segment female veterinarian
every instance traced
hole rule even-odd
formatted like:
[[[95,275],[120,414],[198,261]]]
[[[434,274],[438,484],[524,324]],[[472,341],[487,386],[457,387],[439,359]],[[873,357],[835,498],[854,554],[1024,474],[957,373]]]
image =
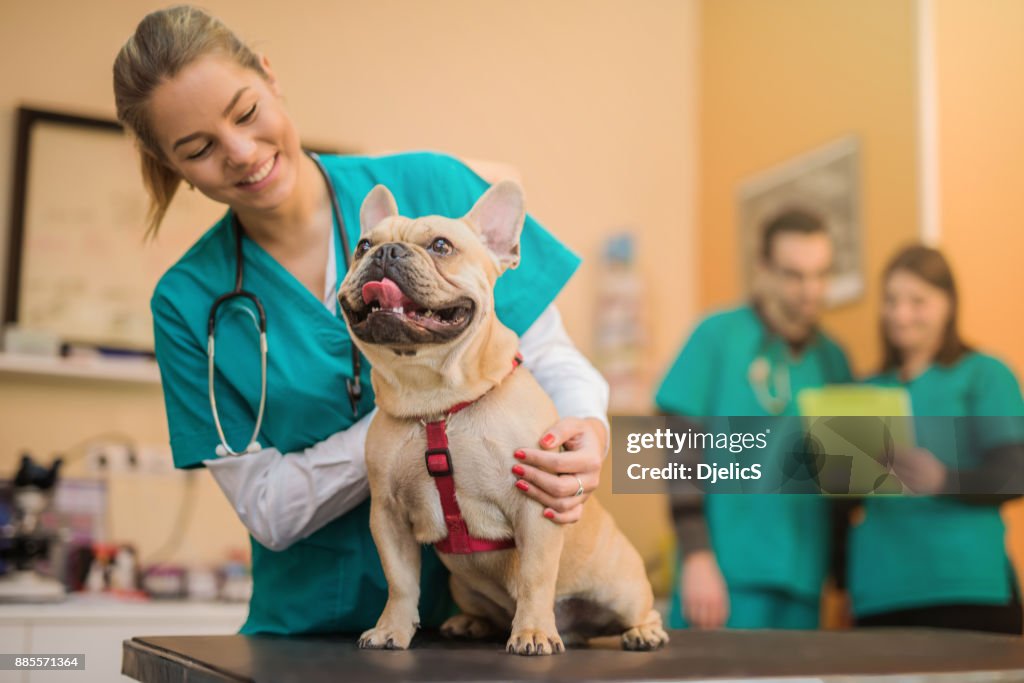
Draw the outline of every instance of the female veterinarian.
[[[957,292],[950,266],[938,250],[914,245],[897,254],[884,272],[882,318],[884,358],[882,373],[869,381],[878,385],[906,387],[915,417],[916,447],[896,451],[893,470],[906,487],[918,494],[967,494],[954,496],[870,497],[864,501],[864,521],[852,529],[849,543],[848,588],[858,626],[924,626],[1022,633],[1022,618],[1014,574],[1004,547],[1005,528],[997,505],[1013,495],[976,495],[1001,491],[1020,494],[1020,465],[1024,442],[1024,407],[1018,382],[1008,367],[995,358],[971,349],[960,338],[957,322]],[[975,416],[976,420],[949,420],[955,416]],[[961,433],[953,435],[954,424]]]
[[[362,630],[374,626],[386,600],[387,586],[369,530],[369,501],[363,447],[374,403],[365,361],[360,365],[333,296],[358,233],[360,201],[376,183],[389,187],[405,215],[463,216],[488,185],[456,159],[436,154],[406,154],[380,158],[317,156],[305,153],[280,97],[280,86],[266,58],[254,54],[218,20],[192,7],[176,7],[146,15],[113,64],[117,116],[136,137],[152,208],[151,232],[156,230],[181,181],[228,207],[226,213],[161,279],[152,298],[157,358],[160,366],[175,466],[184,468],[207,466],[252,535],[254,589],[244,633],[297,633]],[[576,268],[579,260],[530,217],[522,233],[522,266],[500,278],[495,301],[501,321],[520,334],[524,360],[565,418],[509,462],[525,495],[538,499],[554,523],[574,522],[587,495],[596,488],[607,439],[607,385],[570,343],[552,301]],[[424,554],[421,615],[424,625],[439,624],[450,608],[445,571],[430,548]]]

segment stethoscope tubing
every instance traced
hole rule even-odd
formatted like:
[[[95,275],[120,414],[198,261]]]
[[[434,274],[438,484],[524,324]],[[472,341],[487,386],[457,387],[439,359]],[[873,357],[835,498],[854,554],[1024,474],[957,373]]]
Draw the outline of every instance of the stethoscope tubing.
[[[231,212],[232,225],[235,235],[235,280],[233,290],[217,297],[210,308],[207,327],[208,389],[211,411],[220,442],[216,449],[217,456],[236,456],[262,450],[257,438],[261,430],[266,408],[268,343],[267,338],[267,319],[264,307],[257,295],[243,288],[244,281],[243,228],[235,213]],[[259,332],[261,377],[260,401],[253,432],[248,444],[243,451],[235,451],[229,445],[220,420],[215,397],[215,331],[218,311],[222,305],[238,298],[248,299],[258,312],[253,317]],[[347,270],[351,268],[352,258],[341,212],[334,186],[318,155],[307,151],[326,183],[331,203],[333,216],[341,237],[342,250]],[[354,418],[358,416],[358,405],[362,395],[361,378],[361,360],[358,350],[352,346],[352,378],[346,378],[346,388]]]

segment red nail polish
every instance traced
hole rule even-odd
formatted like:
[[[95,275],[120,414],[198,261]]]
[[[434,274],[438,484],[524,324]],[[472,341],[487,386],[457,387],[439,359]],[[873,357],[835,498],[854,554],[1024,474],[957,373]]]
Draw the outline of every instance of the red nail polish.
[[[547,447],[553,444],[555,440],[555,436],[549,434],[544,437],[541,441],[542,446]]]
[[[544,516],[548,519],[553,519],[555,515],[555,514],[552,510],[548,509],[543,512]]]
[[[515,484],[516,487],[523,491],[529,490],[529,486],[528,483],[522,480],[517,480]]]
[[[521,451],[517,451],[514,453],[514,457],[523,461],[526,457],[525,453]]]
[[[513,466],[512,471],[515,475],[519,476],[523,476],[525,474],[525,470],[522,466],[517,464],[517,465]]]

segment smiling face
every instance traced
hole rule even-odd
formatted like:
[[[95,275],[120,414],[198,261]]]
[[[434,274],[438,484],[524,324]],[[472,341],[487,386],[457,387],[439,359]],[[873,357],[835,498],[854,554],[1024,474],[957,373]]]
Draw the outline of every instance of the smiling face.
[[[148,107],[151,124],[166,163],[185,180],[211,199],[227,204],[236,210],[272,210],[281,206],[293,195],[302,153],[297,134],[280,101],[277,83],[264,58],[263,65],[266,76],[244,67],[228,57],[214,53],[198,59],[155,88]]]
[[[888,341],[903,354],[924,351],[934,352],[939,348],[950,322],[952,304],[949,296],[940,288],[931,284],[921,277],[907,270],[897,268],[888,277],[885,283],[882,316],[884,330]]]

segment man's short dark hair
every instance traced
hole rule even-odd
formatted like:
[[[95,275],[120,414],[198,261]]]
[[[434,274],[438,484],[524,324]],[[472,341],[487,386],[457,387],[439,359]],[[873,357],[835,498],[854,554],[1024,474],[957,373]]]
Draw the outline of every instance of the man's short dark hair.
[[[828,235],[827,227],[824,221],[817,213],[801,208],[789,208],[776,215],[766,224],[762,235],[761,250],[761,257],[765,263],[770,263],[774,242],[779,235],[790,233],[805,235],[818,234]]]

